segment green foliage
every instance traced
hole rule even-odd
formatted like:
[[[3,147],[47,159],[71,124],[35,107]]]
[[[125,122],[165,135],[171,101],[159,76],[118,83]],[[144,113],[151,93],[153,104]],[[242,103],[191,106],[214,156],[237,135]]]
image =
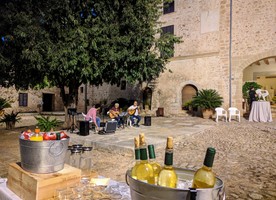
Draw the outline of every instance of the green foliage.
[[[194,106],[201,107],[199,108],[206,109],[213,109],[221,106],[223,102],[223,98],[219,95],[217,91],[213,89],[201,89],[203,90],[199,90],[197,96],[193,97],[192,104]]]
[[[0,123],[13,122],[18,122],[22,119],[18,116],[19,112],[14,113],[13,110],[10,114],[8,113],[4,113],[4,116],[0,118]]]
[[[0,85],[4,80],[9,80],[8,85],[14,85],[18,88],[25,88],[39,86],[56,86],[61,89],[61,97],[66,108],[72,102],[77,104],[78,94],[78,87],[83,83],[98,85],[104,82],[112,84],[120,84],[121,78],[131,83],[149,81],[156,79],[163,70],[173,50],[171,47],[176,43],[180,43],[180,39],[172,35],[163,34],[160,38],[155,37],[161,32],[159,18],[162,13],[162,0],[138,0],[134,1],[126,0],[121,1],[99,0],[90,1],[64,0],[58,1],[54,0],[40,1],[9,0],[0,2],[0,36],[11,39],[0,43],[0,64],[3,68],[0,80]],[[65,88],[69,88],[69,95],[66,95]],[[158,56],[160,51],[164,53],[163,57]],[[40,83],[47,77],[47,82]]]
[[[272,99],[272,102],[275,103],[276,103],[276,97],[275,95]]]
[[[50,130],[55,128],[59,126],[60,121],[55,118],[51,120],[49,116],[45,117],[46,116],[41,116],[39,117],[35,117],[35,118],[37,121],[38,122],[37,125],[42,131],[50,131]]]
[[[192,100],[188,101],[183,104],[183,107],[187,107],[192,106]]]
[[[11,104],[5,99],[0,97],[0,111],[4,109],[5,108],[10,108],[11,106]]]
[[[249,93],[248,93],[251,87],[254,87],[255,90],[260,89],[263,87],[255,82],[245,82],[242,88],[243,96],[243,98],[248,99],[249,99]]]

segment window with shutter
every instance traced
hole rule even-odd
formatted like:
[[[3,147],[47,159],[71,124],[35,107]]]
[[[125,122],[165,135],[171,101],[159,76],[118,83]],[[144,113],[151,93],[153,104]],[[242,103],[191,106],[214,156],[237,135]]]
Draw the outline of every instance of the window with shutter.
[[[28,106],[28,93],[19,93],[19,106],[26,107]]]

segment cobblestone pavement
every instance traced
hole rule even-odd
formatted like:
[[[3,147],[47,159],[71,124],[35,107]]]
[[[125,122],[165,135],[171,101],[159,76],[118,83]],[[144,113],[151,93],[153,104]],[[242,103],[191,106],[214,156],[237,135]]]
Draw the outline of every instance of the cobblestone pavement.
[[[226,199],[255,200],[261,199],[268,200],[276,200],[276,122],[266,123],[257,123],[249,122],[244,118],[240,123],[235,121],[230,123],[221,121],[217,123],[212,120],[206,120],[195,117],[181,117],[167,118],[163,118],[152,118],[152,124],[150,127],[128,128],[116,132],[116,134],[101,137],[108,137],[116,143],[115,137],[131,139],[135,135],[144,132],[149,142],[157,141],[156,153],[158,162],[163,163],[164,155],[164,143],[167,135],[172,135],[175,139],[174,162],[174,166],[183,168],[194,169],[198,169],[202,164],[207,146],[212,146],[216,148],[217,152],[214,163],[214,172],[225,182],[226,195]],[[125,171],[130,168],[133,162],[133,155],[126,150],[130,143],[121,141],[124,145],[125,151],[118,151],[111,148],[98,148],[93,144],[96,148],[93,150],[94,162],[94,168],[102,175],[118,181],[125,181]],[[0,163],[0,176],[7,177],[7,171],[8,163],[20,161],[18,142],[18,133],[32,125],[33,128],[34,121],[32,116],[25,116],[18,128],[12,131],[5,130],[0,125],[0,146],[1,150]],[[102,141],[108,141],[93,133],[88,137],[80,136],[72,134],[72,142],[92,142],[93,140]],[[160,133],[161,140],[159,144],[154,134]]]

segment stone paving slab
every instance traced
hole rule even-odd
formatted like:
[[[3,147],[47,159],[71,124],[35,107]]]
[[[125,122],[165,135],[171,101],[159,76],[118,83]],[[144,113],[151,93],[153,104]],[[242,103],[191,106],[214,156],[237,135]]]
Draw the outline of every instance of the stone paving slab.
[[[166,140],[168,136],[172,136],[174,139],[174,141],[179,141],[184,139],[186,134],[188,135],[200,132],[208,128],[210,128],[216,124],[213,120],[204,120],[200,118],[194,118],[187,116],[182,117],[177,117],[172,120],[171,118],[161,117],[152,117],[151,126],[145,126],[142,124],[138,127],[127,127],[118,130],[113,134],[102,135],[96,134],[92,131],[90,131],[88,136],[81,136],[77,134],[68,133],[71,139],[70,144],[81,144],[92,145],[94,148],[105,149],[109,151],[113,151],[128,154],[133,154],[133,139],[141,133],[145,133],[147,144],[154,144],[156,148],[165,148]]]

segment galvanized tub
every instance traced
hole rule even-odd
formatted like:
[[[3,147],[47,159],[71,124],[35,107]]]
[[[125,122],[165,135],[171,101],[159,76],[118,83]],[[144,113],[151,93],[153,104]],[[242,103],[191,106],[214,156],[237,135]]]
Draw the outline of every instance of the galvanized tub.
[[[225,200],[225,194],[223,181],[218,177],[214,188],[206,189],[198,189],[194,190],[184,189],[178,189],[163,187],[142,182],[131,177],[131,170],[126,171],[126,181],[130,188],[131,196],[132,200]],[[192,180],[194,175],[195,171],[189,170],[187,169],[175,168],[177,174],[179,179],[186,180]]]
[[[26,140],[19,138],[20,147],[21,163],[21,167],[25,170],[34,173],[39,173],[43,174],[56,172],[62,170],[64,166],[66,154],[69,142],[69,138],[60,140],[35,141]]]

